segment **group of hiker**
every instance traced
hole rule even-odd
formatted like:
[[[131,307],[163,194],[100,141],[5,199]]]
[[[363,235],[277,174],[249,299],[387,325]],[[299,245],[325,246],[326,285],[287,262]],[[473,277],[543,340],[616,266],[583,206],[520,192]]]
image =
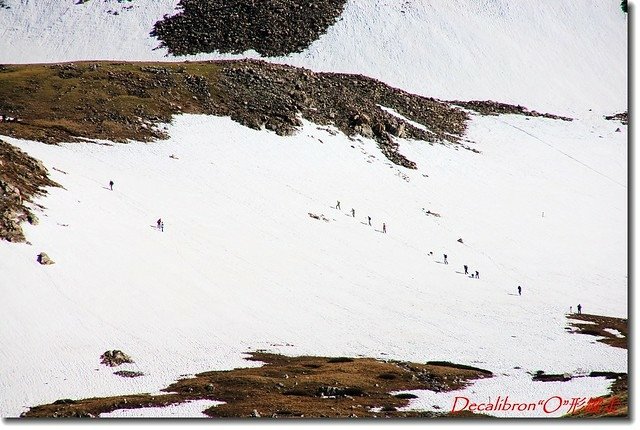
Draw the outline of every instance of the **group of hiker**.
[[[164,230],[164,223],[161,218],[159,218],[156,223],[157,229],[161,231],[162,233]],[[109,188],[112,192],[115,184],[113,180],[110,180],[109,183]]]
[[[386,225],[383,221],[382,226],[382,233],[387,233]],[[336,204],[335,209],[340,210],[341,210],[341,205],[339,199]],[[371,220],[373,219],[369,216],[367,216],[367,221],[369,226],[372,226]],[[351,215],[354,219],[355,217],[355,210],[353,207],[351,210]]]

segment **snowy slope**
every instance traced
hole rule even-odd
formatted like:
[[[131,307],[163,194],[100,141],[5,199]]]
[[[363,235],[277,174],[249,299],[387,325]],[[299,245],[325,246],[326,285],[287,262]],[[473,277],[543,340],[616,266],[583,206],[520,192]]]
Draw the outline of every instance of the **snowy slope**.
[[[575,2],[548,0],[542,2],[499,0],[430,1],[424,0],[349,0],[341,19],[304,52],[272,60],[319,70],[362,73],[415,93],[446,99],[491,99],[580,117],[590,109],[609,114],[627,109],[627,16],[621,11],[618,0],[587,0]],[[0,9],[0,63],[24,63],[87,60],[167,60],[237,58],[241,56],[210,54],[178,58],[166,56],[166,49],[157,49],[159,41],[149,36],[155,22],[176,12],[177,0],[137,0],[120,4],[114,0],[90,1],[83,5],[76,5],[74,0],[5,0],[10,9]],[[246,56],[258,56],[247,51]]]
[[[505,394],[526,402],[566,393],[586,397],[604,394],[608,383],[601,378],[582,378],[561,386],[530,381],[529,371],[583,374],[592,370],[627,371],[627,351],[596,343],[593,337],[567,333],[565,312],[580,302],[585,313],[627,317],[627,283],[626,128],[594,116],[570,122],[512,116],[473,118],[467,137],[480,154],[448,146],[402,141],[400,150],[421,167],[415,172],[390,164],[372,141],[335,136],[308,123],[296,136],[287,138],[242,127],[227,118],[179,116],[168,128],[171,139],[157,143],[117,145],[71,144],[58,147],[4,138],[48,165],[53,179],[64,186],[38,201],[46,207],[37,226],[24,226],[31,245],[0,242],[0,269],[3,294],[0,361],[2,365],[0,414],[14,416],[33,405],[58,399],[157,391],[181,375],[257,364],[243,361],[243,352],[262,348],[291,355],[369,356],[417,361],[444,360],[486,368],[499,375],[471,389],[483,398]],[[145,372],[144,378],[119,378],[97,363],[103,350],[121,348],[137,361],[126,368]],[[451,405],[451,394],[434,401],[427,395],[418,406]],[[57,264],[39,267],[34,256],[46,251]],[[480,272],[480,280],[461,274],[463,263]],[[159,216],[165,221],[164,233],[153,228]],[[324,214],[331,222],[312,219],[307,213]],[[116,184],[113,192],[105,187],[111,178]],[[425,215],[425,209],[441,214],[440,218]],[[516,296],[516,285],[523,285],[523,296]],[[448,254],[449,265],[442,264],[442,253]],[[385,221],[388,234],[378,231]],[[340,199],[342,210],[333,208]]]

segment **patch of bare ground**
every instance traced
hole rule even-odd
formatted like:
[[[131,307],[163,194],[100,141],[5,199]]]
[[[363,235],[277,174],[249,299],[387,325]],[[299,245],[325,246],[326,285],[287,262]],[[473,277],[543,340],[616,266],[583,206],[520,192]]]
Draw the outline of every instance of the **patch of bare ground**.
[[[139,394],[77,400],[63,399],[47,405],[36,406],[24,413],[22,417],[97,417],[101,414],[119,409],[132,409],[146,407],[161,407],[198,399],[218,400],[226,403],[207,409],[204,413],[212,417],[238,417],[303,418],[420,417],[440,417],[449,415],[442,413],[397,410],[409,405],[410,395],[393,395],[389,393],[420,389],[439,391],[448,391],[463,388],[474,380],[493,376],[489,371],[446,363],[436,364],[424,364],[408,362],[384,361],[368,358],[338,358],[303,356],[291,357],[266,353],[251,353],[249,360],[265,362],[263,366],[255,368],[243,368],[226,371],[214,371],[201,373],[192,378],[180,380],[163,389],[168,394],[160,395]]]
[[[25,237],[21,225],[24,221],[34,224],[38,222],[36,215],[27,207],[27,203],[31,202],[34,197],[46,194],[44,187],[59,186],[49,178],[47,170],[41,162],[31,157],[19,149],[0,139],[0,240],[6,240],[12,242],[25,242]]]
[[[590,335],[598,337],[597,341],[619,348],[628,349],[628,328],[627,319],[588,314],[567,314],[568,318],[575,320],[586,321],[583,323],[570,321],[567,330],[576,329],[572,332]],[[604,329],[612,329],[618,331],[619,335],[607,331]]]
[[[610,395],[589,399],[586,405],[578,411],[566,416],[573,418],[628,417],[628,377],[627,373],[603,372],[594,371],[588,376],[595,377],[604,377],[613,380]],[[586,323],[574,322],[569,323],[576,333],[591,335],[598,337],[597,341],[604,343],[613,347],[628,349],[628,323],[627,319],[588,314],[569,314],[568,318],[585,322]],[[620,333],[619,337],[604,329],[613,329]]]

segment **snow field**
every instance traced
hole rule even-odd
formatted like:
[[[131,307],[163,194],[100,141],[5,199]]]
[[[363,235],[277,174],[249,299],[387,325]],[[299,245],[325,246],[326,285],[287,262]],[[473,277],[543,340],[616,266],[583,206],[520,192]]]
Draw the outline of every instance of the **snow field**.
[[[541,388],[525,372],[585,374],[592,370],[627,371],[627,352],[596,342],[594,337],[566,333],[568,306],[583,303],[583,312],[623,317],[627,316],[626,241],[626,132],[614,133],[617,124],[595,117],[570,123],[513,116],[473,117],[467,137],[481,154],[449,146],[402,141],[400,151],[419,164],[416,172],[390,164],[372,141],[331,134],[307,122],[296,136],[287,138],[243,127],[226,118],[185,115],[174,118],[167,141],[120,145],[70,144],[55,146],[4,138],[45,163],[53,179],[62,185],[37,202],[46,207],[37,226],[24,226],[31,245],[0,243],[0,267],[4,297],[0,310],[7,317],[0,334],[6,346],[0,353],[6,376],[0,380],[2,416],[16,416],[27,407],[60,399],[157,391],[185,374],[259,364],[243,360],[244,352],[261,349],[292,355],[363,356],[416,361],[443,360],[485,368],[500,376],[478,384],[483,395],[506,395],[524,402]],[[122,368],[145,372],[144,378],[122,379],[99,364],[99,355],[107,349],[122,349],[136,361]],[[602,395],[608,383],[600,378],[582,378],[563,387],[576,387],[576,396]],[[36,265],[35,255],[45,250],[57,264],[47,267]],[[463,263],[480,272],[480,280],[461,275]],[[331,222],[312,219],[307,213],[324,214]],[[164,233],[154,227],[159,216],[165,221]],[[423,208],[442,214],[440,218],[425,215]],[[557,387],[545,385],[541,394],[550,394]],[[108,180],[115,180],[114,191],[108,191]],[[523,286],[523,296],[517,297],[516,286]],[[342,211],[331,208],[340,199]],[[385,221],[388,234],[378,231]],[[449,265],[439,264],[447,253]]]

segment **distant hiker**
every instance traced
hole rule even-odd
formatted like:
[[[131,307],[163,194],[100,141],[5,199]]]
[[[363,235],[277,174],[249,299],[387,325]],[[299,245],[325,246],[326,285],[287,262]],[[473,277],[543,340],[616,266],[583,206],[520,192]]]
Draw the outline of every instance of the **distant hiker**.
[[[371,217],[370,216],[366,217],[368,218],[368,225],[371,226]]]
[[[160,227],[160,228],[163,233],[164,229],[164,222],[161,222]]]
[[[447,255],[446,254],[442,254],[444,255],[444,264],[448,264],[447,257]]]
[[[577,306],[578,314],[581,314],[581,310],[582,308],[581,304],[578,304]]]
[[[383,225],[382,229],[383,233],[386,233],[386,225],[384,222]]]
[[[337,201],[336,208],[336,209],[340,210],[341,209],[340,205],[340,201]]]
[[[570,306],[570,313],[574,313],[572,311],[572,306]]]
[[[355,210],[356,209],[352,208],[351,213],[352,213],[352,217],[356,218],[355,217]]]
[[[468,266],[466,265],[462,266],[464,267],[464,271],[465,275],[468,275]]]
[[[478,279],[479,279],[479,272],[477,271],[475,271],[475,278]]]
[[[113,191],[113,187],[114,183],[111,179],[109,182],[109,184],[111,191]]]
[[[431,257],[433,255],[433,251],[430,251],[429,254]]]
[[[521,286],[519,286],[517,287],[518,293],[520,296],[521,294]]]
[[[157,222],[157,228],[160,229],[161,229],[162,224],[163,224],[161,219],[158,219]]]

